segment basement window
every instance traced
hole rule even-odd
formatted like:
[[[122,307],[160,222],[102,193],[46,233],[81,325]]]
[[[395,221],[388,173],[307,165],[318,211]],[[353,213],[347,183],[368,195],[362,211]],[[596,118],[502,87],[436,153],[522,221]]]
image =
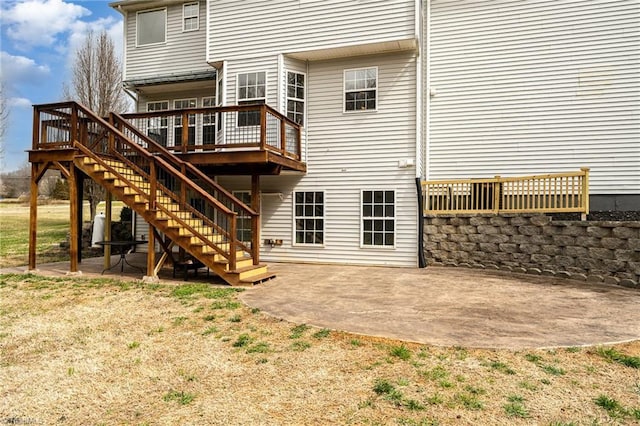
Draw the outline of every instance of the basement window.
[[[166,8],[153,10],[143,11],[137,13],[137,22],[136,26],[137,30],[137,46],[149,45],[153,44],[164,43],[166,40],[166,21],[167,17],[166,12]]]
[[[295,192],[294,214],[295,230],[295,244],[306,245],[322,245],[324,242],[324,192]]]
[[[366,190],[362,192],[362,246],[393,247],[395,244],[395,191],[391,190]]]

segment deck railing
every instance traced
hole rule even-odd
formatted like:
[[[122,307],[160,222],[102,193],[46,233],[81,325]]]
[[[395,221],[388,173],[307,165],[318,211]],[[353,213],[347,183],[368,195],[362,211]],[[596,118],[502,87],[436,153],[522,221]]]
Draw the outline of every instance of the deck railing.
[[[479,179],[434,180],[422,182],[424,214],[494,213],[556,213],[575,212],[589,214],[589,168],[583,168],[577,172],[573,172],[531,176],[503,178],[499,176],[493,178]]]
[[[264,105],[241,105],[218,107],[211,107],[124,114],[121,116],[142,132],[170,151],[178,153],[199,152],[208,152],[224,150],[246,150],[257,149],[271,151],[295,160],[301,160],[301,126],[271,107]]]

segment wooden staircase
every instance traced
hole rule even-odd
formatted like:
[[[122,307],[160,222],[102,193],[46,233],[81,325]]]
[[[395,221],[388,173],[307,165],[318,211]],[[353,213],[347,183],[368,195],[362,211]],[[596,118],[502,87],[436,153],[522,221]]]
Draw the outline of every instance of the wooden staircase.
[[[160,189],[155,189],[155,200],[151,203],[152,182],[123,162],[115,159],[104,158],[94,153],[83,150],[83,154],[76,157],[74,161],[76,167],[104,187],[114,196],[125,203],[154,227],[231,285],[253,285],[274,278],[274,274],[268,272],[267,266],[262,264],[255,265],[251,254],[239,248],[235,252],[235,268],[230,268],[231,263],[226,256],[232,245],[219,230],[194,214],[192,210],[185,209],[170,195]]]
[[[112,112],[106,120],[75,101],[36,106],[34,110],[33,147],[28,157],[33,164],[32,188],[49,167],[57,168],[69,179],[73,192],[71,207],[72,260],[70,266],[72,272],[77,271],[78,239],[78,194],[75,175],[78,170],[101,185],[116,198],[122,201],[151,225],[154,230],[149,241],[158,240],[166,255],[173,257],[171,241],[180,247],[231,285],[252,285],[275,277],[259,260],[259,213],[243,203],[194,165],[179,158],[144,132],[119,115]],[[30,268],[35,268],[35,220],[30,220]],[[149,255],[147,263],[147,275],[156,275],[159,265],[155,265],[155,256]],[[31,196],[32,211],[37,209],[37,198]],[[238,228],[239,218],[242,218],[242,233]],[[241,240],[240,235],[249,235],[248,241]]]

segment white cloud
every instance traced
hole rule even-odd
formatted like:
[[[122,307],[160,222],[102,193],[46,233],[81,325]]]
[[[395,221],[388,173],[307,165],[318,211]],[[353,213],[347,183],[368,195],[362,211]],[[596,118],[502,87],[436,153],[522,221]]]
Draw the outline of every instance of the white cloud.
[[[33,102],[26,98],[18,97],[15,97],[7,99],[7,105],[11,108],[31,108],[33,103]]]
[[[4,51],[0,51],[0,62],[2,65],[2,79],[10,90],[14,86],[23,84],[30,85],[38,85],[45,83],[50,74],[50,68],[46,65],[39,65],[34,60],[24,56],[14,56]]]
[[[82,17],[90,15],[91,11],[77,4],[67,3],[62,0],[29,0],[10,4],[11,6],[2,10],[2,21],[6,28],[6,34],[15,42],[18,49],[22,43],[24,48],[35,46],[49,46],[55,44],[58,34],[66,32]]]

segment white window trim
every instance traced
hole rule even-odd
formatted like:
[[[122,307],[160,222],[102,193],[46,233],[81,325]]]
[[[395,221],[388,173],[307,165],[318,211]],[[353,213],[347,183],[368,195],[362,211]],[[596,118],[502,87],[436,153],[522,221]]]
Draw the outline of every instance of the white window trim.
[[[267,96],[268,92],[268,78],[267,80],[268,72],[264,69],[262,70],[252,70],[240,72],[236,73],[236,102],[238,103],[242,101],[249,101],[260,100],[264,99],[266,105]],[[250,74],[252,73],[265,73],[265,94],[264,98],[248,98],[240,100],[239,95],[239,76],[245,74]]]
[[[240,72],[236,73],[235,78],[236,91],[235,92],[236,104],[240,106],[240,102],[246,102],[264,100],[264,104],[267,105],[268,89],[268,74],[267,70],[252,70]],[[262,71],[265,75],[265,96],[256,98],[248,98],[240,100],[239,95],[239,76],[243,74],[257,73],[261,73]],[[241,128],[254,127],[258,127],[261,125],[238,126],[238,119],[236,118],[235,122],[235,126],[237,129]]]
[[[288,114],[288,100],[300,101],[303,102],[303,122],[302,127],[306,127],[307,117],[307,101],[306,103],[307,95],[307,88],[308,84],[307,73],[303,72],[285,69],[285,83],[284,87],[285,91],[285,104],[284,106],[285,116],[289,115]],[[294,98],[290,98],[288,95],[288,73],[300,74],[304,76],[304,99]]]
[[[360,194],[360,248],[363,249],[388,250],[395,250],[396,248],[398,237],[397,221],[398,203],[397,204],[398,196],[398,190],[395,188],[387,188],[383,189],[378,187],[379,188],[367,188],[361,189]],[[364,245],[364,229],[363,200],[363,193],[366,191],[394,191],[394,215],[393,219],[394,225],[394,245]]]
[[[343,84],[342,89],[343,99],[342,101],[343,113],[347,114],[351,114],[355,113],[359,114],[374,113],[378,111],[379,99],[379,71],[378,66],[364,66],[366,67],[351,68],[343,70]],[[366,69],[375,69],[376,73],[376,92],[375,107],[374,109],[356,110],[347,110],[346,107],[346,72],[353,71],[364,70]]]
[[[203,96],[201,99],[201,104],[203,108],[212,107],[216,106],[216,96]],[[210,99],[212,104],[213,105],[205,106],[204,104],[206,99]]]
[[[141,47],[154,46],[166,44],[167,40],[167,36],[168,16],[167,9],[166,7],[160,8],[143,10],[136,12],[136,28],[135,33],[136,47]],[[139,44],[138,39],[138,33],[139,23],[138,18],[141,13],[153,12],[154,11],[158,11],[163,9],[165,17],[165,30],[164,41],[160,42],[144,44]]]
[[[200,9],[199,2],[189,2],[183,4],[182,15],[182,32],[189,32],[198,31],[199,29],[199,23]],[[196,5],[197,9],[197,14],[194,16],[185,17],[185,10],[186,6],[190,6],[192,5]],[[188,29],[185,28],[186,19],[189,18],[194,18],[195,16],[197,24],[196,28]]]
[[[327,239],[327,203],[326,190],[322,189],[311,189],[307,190],[295,190],[291,193],[292,201],[292,247],[309,248],[316,248],[320,249],[325,247]],[[295,206],[296,208],[295,194],[298,192],[319,192],[323,193],[323,214],[322,218],[323,222],[323,244],[301,243],[296,243],[296,217]]]
[[[150,112],[165,111],[169,110],[169,106],[171,102],[172,101],[166,100],[155,100],[153,101],[147,101],[146,104],[146,112]],[[160,110],[154,111],[149,111],[149,105],[152,104],[163,103],[166,102],[167,104],[167,109]]]

